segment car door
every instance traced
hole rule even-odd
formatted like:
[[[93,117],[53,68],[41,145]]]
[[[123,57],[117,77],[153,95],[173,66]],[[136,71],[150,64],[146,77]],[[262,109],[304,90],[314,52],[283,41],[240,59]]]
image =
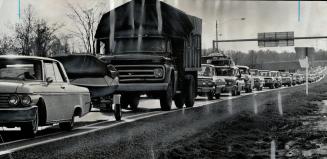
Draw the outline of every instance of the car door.
[[[42,95],[44,99],[46,107],[47,113],[47,122],[52,122],[59,121],[64,119],[64,112],[68,110],[66,110],[62,109],[67,106],[67,102],[65,100],[64,91],[62,87],[62,83],[58,77],[56,78],[55,70],[53,61],[44,61],[44,65],[45,79],[50,79],[51,77],[52,82],[47,83],[44,88]]]

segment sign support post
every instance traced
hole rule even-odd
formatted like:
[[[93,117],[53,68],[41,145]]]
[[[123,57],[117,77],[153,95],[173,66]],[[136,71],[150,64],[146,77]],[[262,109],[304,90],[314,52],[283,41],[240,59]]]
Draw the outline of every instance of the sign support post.
[[[306,68],[306,95],[308,96],[309,93],[308,88],[308,78],[309,74],[308,76],[309,72],[309,67],[308,56],[306,56],[306,62],[308,62]],[[307,49],[305,50],[307,51]],[[306,52],[306,53],[307,53],[308,52]]]

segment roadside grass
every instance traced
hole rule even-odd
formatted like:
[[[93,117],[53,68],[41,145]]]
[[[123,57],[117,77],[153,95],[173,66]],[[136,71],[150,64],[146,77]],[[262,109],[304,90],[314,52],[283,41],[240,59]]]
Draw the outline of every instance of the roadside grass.
[[[270,158],[272,149],[276,152],[275,157],[282,158],[286,156],[291,155],[298,157],[304,157],[298,152],[290,152],[294,146],[303,147],[300,142],[306,143],[305,140],[325,137],[313,131],[305,130],[301,132],[301,127],[305,127],[303,117],[318,115],[321,108],[319,104],[321,101],[327,99],[327,80],[324,79],[318,83],[311,84],[309,90],[309,95],[307,96],[303,87],[293,88],[297,89],[288,94],[287,90],[281,91],[283,95],[282,99],[283,111],[283,116],[277,109],[278,101],[270,101],[261,106],[265,109],[257,115],[252,112],[245,111],[227,121],[217,123],[210,127],[205,129],[193,136],[182,141],[177,141],[167,150],[160,151],[158,157],[160,159],[176,158],[180,159],[201,158],[236,158],[234,159],[249,158],[257,159],[264,158]],[[298,140],[296,145],[289,142],[294,140]],[[273,141],[277,147],[271,147]]]

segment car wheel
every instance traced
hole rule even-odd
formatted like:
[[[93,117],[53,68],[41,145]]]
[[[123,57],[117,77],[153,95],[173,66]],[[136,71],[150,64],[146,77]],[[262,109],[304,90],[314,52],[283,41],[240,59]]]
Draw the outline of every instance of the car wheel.
[[[185,98],[183,94],[181,93],[177,94],[176,94],[174,98],[174,101],[177,108],[179,109],[183,108],[183,107],[185,103]]]
[[[115,104],[114,109],[114,114],[116,121],[120,121],[121,120],[122,114],[121,105],[119,104]]]
[[[26,125],[21,126],[21,132],[28,138],[34,138],[37,133],[38,129],[39,119],[39,115],[37,112],[36,115],[33,121],[25,124]]]
[[[74,125],[74,123],[75,117],[73,116],[71,120],[68,122],[59,123],[59,126],[62,130],[67,131],[71,131],[73,129]]]
[[[186,107],[193,107],[194,105],[195,95],[194,91],[195,85],[195,81],[193,76],[189,76],[189,78],[186,86],[185,93],[186,94],[185,99],[185,103]]]
[[[237,94],[237,88],[235,87],[231,92],[232,96],[236,96]]]
[[[210,92],[207,94],[208,100],[213,100],[214,98],[214,93],[212,92]]]
[[[167,90],[164,92],[162,94],[160,98],[160,102],[161,110],[163,111],[167,111],[171,110],[173,91],[173,86],[172,81],[174,80],[171,80],[171,82],[169,82]]]
[[[216,99],[220,99],[220,93],[216,93],[215,96]]]

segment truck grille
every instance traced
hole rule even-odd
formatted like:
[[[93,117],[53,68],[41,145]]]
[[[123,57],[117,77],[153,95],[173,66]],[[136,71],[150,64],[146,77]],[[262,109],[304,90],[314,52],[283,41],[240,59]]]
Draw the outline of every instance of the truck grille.
[[[165,70],[163,66],[157,65],[117,65],[119,66],[115,66],[119,73],[119,76],[120,82],[133,82],[158,81],[162,81],[165,77]],[[154,73],[155,72],[154,70],[156,69],[163,69],[163,76],[161,77],[156,77]]]
[[[9,107],[8,100],[8,99],[10,95],[8,94],[0,94],[0,108]]]

